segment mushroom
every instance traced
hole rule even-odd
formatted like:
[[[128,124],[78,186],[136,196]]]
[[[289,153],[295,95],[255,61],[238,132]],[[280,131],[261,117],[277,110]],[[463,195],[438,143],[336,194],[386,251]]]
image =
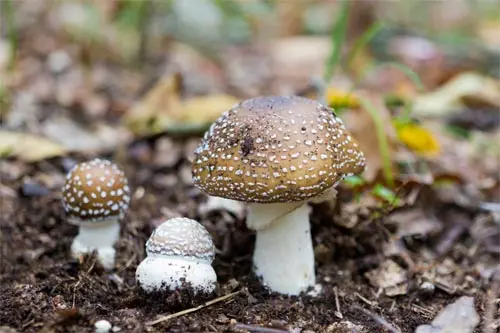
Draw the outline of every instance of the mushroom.
[[[194,184],[210,195],[248,203],[249,210],[246,223],[249,228],[256,231],[256,242],[253,257],[254,270],[268,288],[279,293],[296,295],[315,285],[314,256],[309,221],[309,201],[320,201],[335,194],[334,187],[347,175],[362,173],[365,166],[365,158],[354,139],[350,136],[344,125],[331,109],[309,99],[295,96],[263,96],[241,102],[225,113],[210,127],[196,151],[192,169]]]
[[[170,291],[178,289],[189,289],[196,293],[209,293],[214,291],[217,279],[216,273],[211,265],[215,255],[215,248],[210,234],[201,224],[194,220],[180,217],[167,220],[154,230],[146,244],[147,257],[138,265],[136,272],[136,279],[141,289],[147,292]]]
[[[120,229],[119,221],[123,216],[128,207],[130,200],[130,192],[127,180],[123,172],[114,164],[109,161],[100,159],[96,159],[78,164],[67,174],[62,193],[62,202],[69,222],[79,226],[79,233],[72,243],[71,250],[73,257],[77,258],[83,254],[97,250],[99,260],[105,269],[110,269],[114,266],[115,254],[114,243],[119,239]]]

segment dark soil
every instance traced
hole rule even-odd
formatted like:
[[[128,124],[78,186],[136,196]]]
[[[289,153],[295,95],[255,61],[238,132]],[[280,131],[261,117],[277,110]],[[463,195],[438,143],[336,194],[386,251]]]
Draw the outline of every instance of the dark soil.
[[[256,331],[266,332],[262,327],[286,330],[297,328],[318,332],[334,331],[330,325],[345,320],[364,326],[367,332],[388,332],[387,326],[375,318],[381,318],[404,332],[413,332],[419,324],[428,323],[442,307],[461,295],[470,293],[476,295],[477,309],[484,311],[487,286],[477,275],[451,294],[437,288],[432,295],[421,293],[417,286],[421,275],[418,268],[411,270],[409,291],[403,296],[387,297],[377,291],[364,276],[365,272],[376,267],[385,257],[383,247],[388,238],[378,222],[362,223],[353,229],[341,228],[333,211],[342,211],[342,203],[333,210],[325,204],[315,206],[312,217],[313,236],[317,252],[317,280],[324,287],[320,296],[285,297],[268,293],[251,274],[251,256],[253,248],[253,234],[245,228],[244,222],[224,212],[216,212],[206,216],[199,216],[197,207],[206,197],[189,182],[189,162],[185,156],[172,168],[158,168],[138,156],[135,144],[128,149],[127,159],[116,161],[123,166],[135,190],[129,211],[122,224],[122,237],[116,246],[118,258],[115,271],[107,274],[91,255],[78,262],[69,258],[70,243],[77,232],[77,227],[65,222],[58,189],[69,166],[79,159],[62,158],[29,166],[13,161],[4,161],[1,213],[0,323],[24,332],[94,332],[93,324],[98,320],[106,319],[126,332],[248,332],[238,328],[238,324],[259,326]],[[212,233],[218,252],[214,265],[219,279],[218,293],[209,299],[240,290],[238,294],[222,302],[150,327],[145,324],[158,318],[158,314],[169,314],[201,304],[204,300],[180,293],[145,298],[137,290],[134,276],[137,265],[144,257],[144,243],[159,220],[182,215],[199,220]],[[461,275],[474,274],[469,260],[463,253],[463,244],[470,244],[471,238],[466,233],[449,252],[451,257],[460,267]],[[408,253],[414,262],[420,262],[419,242],[413,242],[414,251]],[[20,168],[25,171],[26,177],[17,180],[12,177],[12,170]],[[405,257],[392,255],[393,259],[406,268]],[[175,142],[184,148],[193,146],[193,142]],[[348,193],[341,190],[340,200],[349,199]],[[144,150],[151,149],[147,143],[141,143]],[[340,307],[336,308],[336,296]]]

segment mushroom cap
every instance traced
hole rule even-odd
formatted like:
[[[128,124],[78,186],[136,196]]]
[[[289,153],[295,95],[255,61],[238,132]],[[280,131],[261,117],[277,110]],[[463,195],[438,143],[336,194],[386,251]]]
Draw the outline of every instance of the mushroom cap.
[[[296,96],[263,96],[241,102],[225,113],[210,127],[196,151],[192,170],[194,184],[211,195],[234,200],[257,203],[298,202],[313,198],[335,185],[346,176],[363,172],[365,165],[365,158],[354,139],[350,135],[340,118],[336,116],[333,110],[313,100]]]
[[[116,165],[107,160],[95,159],[88,162],[78,164],[67,174],[65,183],[62,193],[62,200],[65,211],[71,222],[78,224],[103,222],[109,219],[121,218],[128,207],[130,200],[130,191],[127,180],[122,170]]]
[[[164,222],[154,230],[152,234],[146,243],[146,250],[148,255],[153,254],[165,256],[178,256],[186,258],[200,259],[211,263],[215,256],[215,247],[210,234],[203,225],[194,220],[187,218],[180,217],[170,219]]]

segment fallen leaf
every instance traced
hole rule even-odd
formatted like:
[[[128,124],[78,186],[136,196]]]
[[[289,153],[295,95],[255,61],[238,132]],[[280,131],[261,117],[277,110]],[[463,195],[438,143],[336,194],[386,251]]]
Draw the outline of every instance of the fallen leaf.
[[[181,87],[182,76],[176,72],[175,74],[164,77],[137,103],[128,111],[124,117],[124,122],[129,129],[136,134],[143,135],[153,135],[162,132],[171,118],[179,117],[181,101],[179,91]]]
[[[372,270],[365,273],[366,277],[373,286],[383,289],[387,296],[394,296],[399,295],[406,294],[408,290],[408,285],[407,274],[405,270],[392,260],[388,259],[381,264],[378,268]]]
[[[180,120],[187,123],[205,125],[210,124],[220,116],[222,112],[226,111],[240,101],[232,96],[224,94],[213,94],[215,95],[200,96],[191,98],[184,101],[181,107]]]
[[[130,133],[125,128],[113,127],[104,123],[98,123],[91,127],[86,127],[75,122],[69,118],[62,116],[56,116],[44,122],[41,129],[44,135],[49,138],[62,145],[66,150],[74,152],[91,153],[103,153],[115,150],[117,147],[130,141],[131,137]]]
[[[202,132],[223,113],[236,104],[239,100],[232,96],[224,94],[218,94],[192,97],[183,101],[180,95],[182,76],[177,73],[161,80],[148,92],[144,98],[128,111],[124,118],[125,125],[134,133],[141,136],[147,136],[156,134],[167,131],[170,132]]]
[[[60,156],[66,154],[66,149],[61,145],[42,136],[27,133],[3,130],[0,130],[0,156],[5,157],[16,157],[27,162],[34,162],[49,158]]]
[[[417,96],[414,102],[414,114],[425,116],[443,116],[461,110],[466,106],[483,107],[495,108],[500,109],[500,81],[472,72],[467,72],[457,76],[447,83],[435,91]]]
[[[413,208],[411,209],[393,212],[389,215],[387,223],[397,225],[397,237],[414,236],[427,236],[435,233],[442,229],[442,223],[433,216],[427,216],[421,208]]]

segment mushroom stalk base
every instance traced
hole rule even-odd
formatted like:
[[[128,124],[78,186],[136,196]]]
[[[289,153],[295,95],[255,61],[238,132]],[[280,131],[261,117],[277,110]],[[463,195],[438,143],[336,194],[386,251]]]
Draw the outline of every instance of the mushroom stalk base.
[[[81,257],[80,256],[97,250],[98,258],[105,269],[113,269],[115,262],[115,250],[112,245],[118,241],[120,234],[120,226],[118,220],[112,220],[104,223],[95,223],[95,225],[83,224],[79,224],[79,233],[73,241],[71,248],[72,256],[75,258]]]
[[[209,262],[202,260],[184,258],[180,256],[149,255],[138,266],[136,272],[136,278],[141,288],[147,292],[164,291],[172,291],[178,289],[185,289],[190,288],[196,294],[201,292],[208,293],[213,292],[216,286],[217,277],[213,268]]]
[[[261,214],[251,214],[262,207],[267,211],[271,211],[273,205],[277,206],[275,211],[288,212],[283,215],[269,214],[268,219],[274,219],[273,223],[256,231],[256,240],[253,258],[255,273],[262,278],[263,282],[270,290],[284,294],[297,295],[315,285],[314,257],[309,220],[309,206],[305,203],[297,207],[297,203],[290,204],[264,204],[260,205],[252,204],[247,222],[249,226],[262,225],[266,222],[251,220],[257,217],[266,218]]]

